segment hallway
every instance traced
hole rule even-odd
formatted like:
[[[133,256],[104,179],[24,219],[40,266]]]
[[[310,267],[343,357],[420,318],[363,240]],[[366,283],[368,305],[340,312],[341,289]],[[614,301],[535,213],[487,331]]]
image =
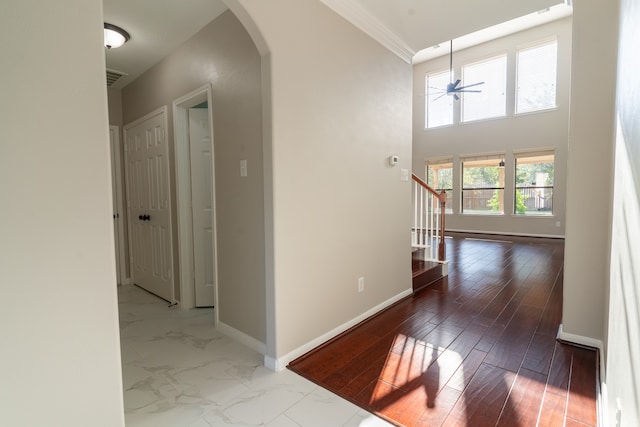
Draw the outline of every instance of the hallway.
[[[265,426],[283,427],[308,426],[382,427],[391,425],[288,370],[276,373],[262,367],[262,356],[216,331],[213,327],[213,309],[199,309],[183,312],[174,307],[168,308],[166,302],[135,286],[125,285],[118,288],[126,427],[176,427]]]

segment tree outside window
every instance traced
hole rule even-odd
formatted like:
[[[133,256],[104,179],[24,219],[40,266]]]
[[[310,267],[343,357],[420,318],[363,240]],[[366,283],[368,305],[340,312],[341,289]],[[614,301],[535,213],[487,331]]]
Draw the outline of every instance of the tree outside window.
[[[447,196],[445,209],[445,213],[453,213],[453,166],[452,159],[429,160],[426,163],[426,168],[427,184],[438,192],[445,191]]]
[[[463,183],[462,194],[462,212],[468,214],[504,214],[504,168],[503,156],[492,156],[481,158],[471,158],[463,159],[462,164],[462,179]]]

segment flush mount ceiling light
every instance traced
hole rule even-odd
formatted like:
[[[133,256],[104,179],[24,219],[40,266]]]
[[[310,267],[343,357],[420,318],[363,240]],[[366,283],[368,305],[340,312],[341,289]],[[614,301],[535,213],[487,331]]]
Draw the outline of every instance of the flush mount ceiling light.
[[[107,49],[116,48],[121,46],[130,39],[130,35],[126,31],[119,27],[108,23],[104,23],[104,44]]]

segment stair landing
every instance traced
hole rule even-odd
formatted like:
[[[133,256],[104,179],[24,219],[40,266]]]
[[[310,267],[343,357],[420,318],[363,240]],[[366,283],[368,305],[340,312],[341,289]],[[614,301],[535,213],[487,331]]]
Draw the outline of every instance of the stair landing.
[[[414,292],[427,286],[439,279],[443,277],[442,264],[432,261],[424,261],[424,249],[414,249],[412,252],[412,286]]]

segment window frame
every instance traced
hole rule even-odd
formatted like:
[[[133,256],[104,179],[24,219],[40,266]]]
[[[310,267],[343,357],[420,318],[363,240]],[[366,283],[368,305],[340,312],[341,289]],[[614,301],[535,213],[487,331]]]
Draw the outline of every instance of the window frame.
[[[509,63],[508,52],[504,51],[500,51],[488,56],[465,63],[461,66],[461,86],[477,83],[474,78],[470,79],[465,77],[465,69],[498,60],[504,61],[504,67],[502,84],[503,102],[501,106],[502,110],[500,114],[488,116],[472,118],[466,118],[465,113],[467,110],[467,100],[471,100],[473,96],[483,94],[473,94],[461,93],[461,100],[460,123],[464,124],[496,119],[504,118],[508,116],[507,107],[507,97],[509,74]],[[483,79],[485,84],[479,87],[485,94],[488,87],[487,79]]]
[[[557,36],[553,36],[524,45],[516,48],[515,53],[515,76],[514,99],[514,107],[513,105],[514,116],[528,114],[553,110],[558,108],[557,99],[558,101],[558,56],[559,44]],[[523,110],[519,110],[520,88],[521,70],[522,66],[520,62],[520,57],[521,53],[548,46],[551,44],[555,44],[555,63],[553,89],[553,105]]]
[[[447,85],[450,81],[451,75],[451,70],[447,68],[448,69],[441,69],[437,71],[426,73],[425,78],[425,129],[434,129],[452,126],[455,124],[455,107],[452,98],[447,95],[444,95],[444,99],[450,98],[450,122],[431,126],[429,121],[432,103],[430,91],[431,85],[428,80],[436,76],[439,77],[445,75],[447,76],[446,81]],[[442,94],[436,93],[438,94],[433,94],[434,97]],[[443,89],[446,90],[446,83]]]
[[[453,176],[454,170],[453,157],[443,157],[439,158],[427,159],[425,161],[425,176],[427,184],[431,187],[438,192],[444,190],[447,196],[445,208],[445,214],[453,214]],[[450,165],[451,173],[451,187],[447,188],[437,187],[432,184],[430,178],[430,167],[435,166],[447,166]],[[445,169],[443,167],[436,169]]]
[[[547,218],[555,216],[554,207],[555,179],[556,155],[554,149],[541,149],[539,150],[514,152],[514,163],[513,194],[514,197],[512,211],[513,215],[520,217],[525,217],[529,218],[536,217]],[[530,185],[518,184],[518,171],[519,159],[531,159],[548,157],[552,155],[552,161],[543,163],[551,163],[553,172],[552,181],[552,185],[537,185],[537,183]],[[537,190],[542,190],[543,197],[547,190],[551,190],[550,201],[551,206],[549,211],[545,209],[546,203],[545,201],[543,208],[533,212],[540,212],[534,213],[518,212],[518,192],[522,190],[533,190],[534,193]],[[527,199],[523,193],[522,207],[526,207]],[[528,162],[524,164],[535,164],[532,162]],[[535,162],[537,164],[542,162]]]
[[[492,154],[477,156],[465,156],[460,158],[460,213],[466,215],[480,215],[501,216],[505,216],[505,172],[504,163],[505,153]],[[498,168],[498,186],[474,187],[469,187],[465,185],[465,164],[474,163],[478,163],[476,167],[480,167],[482,163],[491,163],[495,162],[496,166],[491,166],[487,165],[486,167],[494,167]],[[497,206],[502,207],[501,211],[494,212],[493,209],[469,210],[465,211],[465,191],[479,191],[501,191]],[[488,199],[487,207],[495,195],[490,198],[484,197],[484,199]],[[502,185],[500,188],[500,181],[502,181]]]

